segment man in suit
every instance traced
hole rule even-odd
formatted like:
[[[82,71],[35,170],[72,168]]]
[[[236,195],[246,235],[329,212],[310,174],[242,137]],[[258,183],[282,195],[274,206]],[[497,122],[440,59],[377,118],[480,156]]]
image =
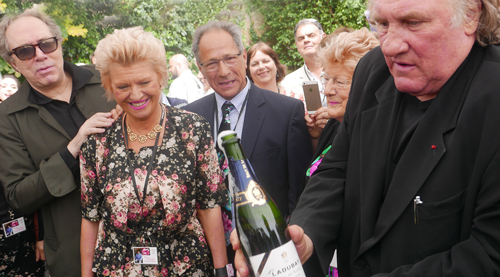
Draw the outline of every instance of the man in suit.
[[[186,106],[185,109],[199,114],[209,120],[215,138],[218,132],[220,124],[223,120],[223,105],[230,103],[234,106],[229,108],[230,128],[238,133],[245,153],[252,165],[260,182],[274,200],[284,216],[288,216],[294,207],[302,190],[302,182],[310,159],[312,155],[312,146],[304,119],[304,108],[301,101],[259,88],[249,81],[246,75],[246,63],[247,55],[244,48],[239,27],[229,22],[218,21],[209,23],[198,28],[193,37],[193,45],[192,50],[196,57],[200,70],[216,93],[207,96]]]
[[[80,229],[81,223],[78,156],[81,145],[90,133],[104,132],[104,127],[110,126],[113,120],[108,112],[116,105],[112,102],[106,102],[101,84],[99,73],[92,67],[79,67],[64,61],[61,46],[62,38],[60,30],[54,20],[36,9],[30,9],[17,16],[5,15],[0,23],[0,35],[1,39],[0,52],[1,57],[26,78],[19,91],[0,105],[0,155],[2,159],[0,166],[0,180],[4,185],[7,202],[15,209],[27,214],[41,209],[44,222],[44,251],[51,276],[80,276]]]
[[[294,92],[303,94],[302,83],[306,81],[317,81],[320,91],[322,91],[322,84],[320,79],[322,70],[321,61],[318,59],[317,54],[321,40],[325,37],[325,33],[323,32],[322,25],[315,19],[301,19],[296,25],[294,31],[294,36],[297,49],[304,60],[304,65],[293,72],[287,75],[281,83],[283,87]],[[326,106],[326,97],[321,93],[323,105]]]
[[[334,143],[317,171],[309,181],[292,216],[289,232],[303,261],[315,251],[319,256],[325,271],[335,249],[338,249],[338,268],[340,276],[500,276],[500,229],[496,226],[500,220],[500,108],[499,78],[500,61],[500,26],[498,1],[396,0],[371,0],[369,6],[371,19],[376,24],[381,46],[368,53],[359,63],[354,75],[347,110]],[[247,272],[238,258],[239,272],[245,277]],[[238,248],[237,237],[233,236],[234,243]]]

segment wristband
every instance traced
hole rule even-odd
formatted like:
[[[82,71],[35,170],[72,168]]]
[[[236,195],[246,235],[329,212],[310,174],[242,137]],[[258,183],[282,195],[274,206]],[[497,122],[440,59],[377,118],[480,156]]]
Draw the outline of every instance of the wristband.
[[[224,267],[216,269],[214,269],[214,276],[217,277],[228,277],[227,270],[226,266],[224,266]]]

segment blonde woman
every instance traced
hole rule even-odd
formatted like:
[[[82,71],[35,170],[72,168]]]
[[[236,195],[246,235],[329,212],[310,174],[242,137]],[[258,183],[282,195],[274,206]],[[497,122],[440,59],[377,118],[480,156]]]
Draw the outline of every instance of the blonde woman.
[[[224,267],[227,263],[227,259],[220,206],[227,201],[226,191],[217,162],[217,158],[208,123],[200,116],[160,104],[161,92],[167,80],[168,72],[163,43],[140,27],[117,30],[98,43],[96,51],[97,68],[100,72],[103,85],[109,98],[113,97],[124,112],[115,123],[101,134],[91,136],[83,146],[80,160],[82,204],[82,235],[81,240],[82,276],[118,276],[213,276],[213,269]],[[136,260],[137,252],[142,257]]]

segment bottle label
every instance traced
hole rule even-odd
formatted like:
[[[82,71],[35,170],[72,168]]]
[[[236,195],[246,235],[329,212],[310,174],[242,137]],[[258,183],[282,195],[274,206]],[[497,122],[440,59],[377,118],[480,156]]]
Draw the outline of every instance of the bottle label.
[[[290,240],[289,242],[268,252],[253,256],[250,257],[250,263],[254,272],[255,276],[259,277],[305,277],[305,275],[298,254],[292,241]]]
[[[236,193],[235,204],[238,207],[244,205],[250,204],[253,206],[259,206],[264,204],[267,202],[267,198],[265,194],[257,183],[252,180],[250,180],[248,184],[247,189],[246,191]]]

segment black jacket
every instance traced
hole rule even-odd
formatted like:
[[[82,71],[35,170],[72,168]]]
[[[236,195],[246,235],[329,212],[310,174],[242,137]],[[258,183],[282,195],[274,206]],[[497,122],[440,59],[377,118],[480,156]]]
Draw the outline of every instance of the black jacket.
[[[421,120],[391,176],[387,176],[387,166],[390,161],[389,153],[397,114],[403,94],[396,89],[380,48],[373,49],[360,62],[355,72],[346,113],[332,148],[308,184],[291,218],[291,224],[299,224],[311,238],[324,268],[331,260],[335,246],[338,250],[339,276],[500,276],[500,206],[500,78],[500,46],[481,47],[476,44],[466,60],[440,91]],[[423,203],[414,206],[414,200],[418,195]],[[415,215],[420,219],[415,225]]]

